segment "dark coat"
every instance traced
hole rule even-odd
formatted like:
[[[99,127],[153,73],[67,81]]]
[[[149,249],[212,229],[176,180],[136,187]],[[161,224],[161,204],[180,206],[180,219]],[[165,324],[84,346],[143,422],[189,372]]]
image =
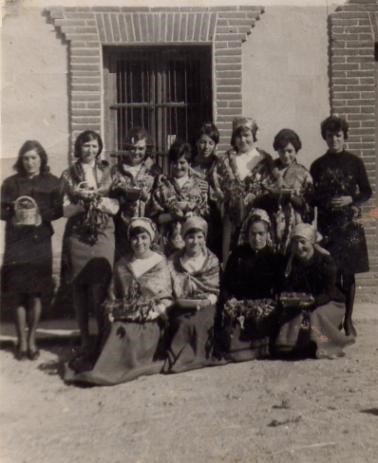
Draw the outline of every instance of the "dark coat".
[[[283,280],[281,290],[287,292],[302,292],[313,296],[315,300],[315,306],[322,306],[330,301],[343,302],[345,298],[336,285],[337,268],[333,259],[330,255],[326,255],[321,253],[315,249],[314,254],[310,260],[306,262],[298,259],[294,257],[292,263],[291,271],[287,278]]]
[[[310,171],[314,181],[314,198],[313,205],[318,207],[319,214],[318,221],[318,227],[324,238],[324,245],[331,253],[340,269],[351,274],[369,271],[368,254],[363,226],[355,220],[359,214],[359,206],[371,197],[372,192],[363,162],[361,159],[349,152],[345,152],[334,154],[328,152],[316,160],[312,165]],[[351,205],[337,209],[331,207],[330,202],[334,197],[349,195],[354,199]]]
[[[62,216],[62,205],[60,195],[60,183],[58,178],[51,174],[41,174],[30,179],[20,174],[16,174],[4,180],[1,193],[1,219],[6,221],[4,258],[3,265],[3,290],[18,293],[40,293],[48,289],[52,274],[52,262],[51,239],[53,232],[51,221],[55,220]],[[36,227],[26,226],[14,226],[11,220],[14,214],[14,201],[19,197],[24,195],[32,197],[37,203],[42,220],[42,224]]]
[[[282,257],[274,253],[268,246],[257,252],[252,250],[250,246],[247,244],[239,246],[233,251],[228,260],[222,282],[223,300],[233,297],[239,300],[244,299],[256,299],[271,298],[275,295],[280,278],[280,274],[282,269]]]

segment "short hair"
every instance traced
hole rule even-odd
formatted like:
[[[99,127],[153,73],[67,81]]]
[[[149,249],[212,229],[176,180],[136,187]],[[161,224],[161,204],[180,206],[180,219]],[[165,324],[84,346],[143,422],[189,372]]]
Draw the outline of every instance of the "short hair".
[[[325,140],[326,138],[326,133],[329,132],[336,132],[343,131],[345,140],[349,139],[348,138],[348,134],[349,126],[347,122],[344,118],[337,116],[333,115],[328,117],[321,122],[321,134],[323,139]]]
[[[235,141],[236,137],[239,137],[247,131],[251,131],[252,132],[253,140],[255,143],[257,141],[257,137],[256,135],[258,130],[258,126],[254,121],[251,128],[245,126],[241,126],[235,129],[232,134],[231,141],[231,147],[232,145],[235,149]]]
[[[277,133],[274,139],[273,148],[277,151],[282,150],[290,143],[292,144],[296,152],[297,152],[301,149],[302,145],[300,138],[295,131],[290,129],[284,128]]]
[[[100,135],[96,132],[92,130],[88,130],[81,132],[76,139],[74,147],[74,155],[77,159],[81,157],[81,148],[83,144],[89,141],[96,140],[97,140],[99,146],[99,150],[96,156],[97,157],[100,155],[103,149],[103,142]]]
[[[192,149],[190,144],[181,140],[176,140],[171,146],[169,150],[168,155],[169,163],[177,162],[181,157],[185,157],[186,161],[190,163],[192,159]]]
[[[197,140],[198,140],[202,137],[200,136],[206,135],[213,140],[216,145],[220,142],[219,141],[220,136],[218,128],[211,122],[204,122],[198,132]]]
[[[13,167],[16,172],[22,175],[26,175],[25,169],[23,163],[23,156],[27,151],[35,150],[39,156],[41,161],[40,170],[40,174],[45,175],[51,170],[48,166],[48,157],[46,152],[42,145],[38,141],[34,140],[27,140],[21,147],[19,151],[17,160]]]

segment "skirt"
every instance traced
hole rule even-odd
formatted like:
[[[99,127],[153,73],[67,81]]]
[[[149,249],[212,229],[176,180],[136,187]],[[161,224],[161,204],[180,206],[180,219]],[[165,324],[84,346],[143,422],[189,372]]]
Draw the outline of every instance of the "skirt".
[[[354,337],[346,336],[338,329],[343,319],[345,307],[344,303],[331,301],[328,303],[318,307],[312,311],[289,309],[284,310],[282,315],[281,324],[275,343],[275,352],[278,354],[284,354],[288,353],[297,354],[305,353],[310,351],[311,345],[315,349],[314,353],[316,358],[331,358],[343,355],[343,348],[348,345],[354,343]]]
[[[215,306],[211,306],[205,307],[198,311],[188,311],[184,312],[180,309],[173,309],[170,314],[168,338],[168,345],[163,372],[168,373],[176,373],[204,367],[218,365],[222,363],[213,356],[214,338],[214,330]]]
[[[125,322],[117,321],[111,324],[110,328],[99,354],[92,367],[86,371],[75,371],[67,365],[65,369],[64,380],[68,383],[79,383],[93,385],[113,385],[126,382],[133,380],[142,375],[149,375],[158,373],[162,370],[163,364],[161,341],[162,339],[162,329],[159,320],[154,320],[143,323]]]

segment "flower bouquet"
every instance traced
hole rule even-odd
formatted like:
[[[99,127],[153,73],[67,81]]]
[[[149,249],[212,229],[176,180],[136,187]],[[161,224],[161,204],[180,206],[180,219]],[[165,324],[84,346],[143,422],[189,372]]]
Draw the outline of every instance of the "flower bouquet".
[[[245,329],[245,324],[247,323],[257,328],[260,324],[271,316],[276,308],[276,303],[274,300],[266,298],[265,299],[247,300],[237,300],[236,298],[232,298],[225,303],[224,308],[225,313],[231,321],[235,321],[240,324],[241,329]]]

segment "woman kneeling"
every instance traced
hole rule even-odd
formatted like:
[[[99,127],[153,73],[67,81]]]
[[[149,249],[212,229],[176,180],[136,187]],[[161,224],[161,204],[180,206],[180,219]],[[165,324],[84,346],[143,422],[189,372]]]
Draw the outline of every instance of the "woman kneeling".
[[[217,362],[212,358],[213,346],[213,337],[215,310],[219,292],[219,262],[217,257],[206,247],[207,225],[206,221],[199,217],[192,217],[185,222],[182,228],[182,234],[185,245],[183,249],[178,251],[168,260],[173,282],[173,292],[176,299],[175,305],[170,312],[170,341],[164,371],[173,373],[212,365]]]
[[[343,320],[344,310],[344,297],[336,286],[337,268],[330,254],[316,244],[317,234],[312,225],[301,223],[294,228],[291,241],[291,252],[286,269],[280,300],[283,308],[279,332],[275,344],[275,350],[277,354],[287,353],[294,354],[314,355],[318,358],[330,358],[343,355],[342,348],[346,345],[352,343],[353,339],[347,338],[339,329]]]
[[[252,209],[241,229],[238,246],[231,254],[226,267],[222,283],[222,302],[224,306],[222,316],[222,327],[220,340],[225,357],[231,361],[245,361],[268,356],[270,352],[270,342],[275,334],[277,315],[275,298],[279,280],[282,258],[273,251],[270,238],[270,220],[266,212],[261,209]]]
[[[105,307],[111,321],[109,331],[105,339],[100,353],[91,371],[78,372],[65,380],[102,385],[109,385],[129,381],[139,376],[160,372],[163,365],[163,320],[167,306],[171,305],[171,280],[166,260],[164,256],[152,250],[151,246],[155,236],[155,226],[152,221],[146,218],[133,218],[130,223],[128,233],[132,253],[123,257],[115,264],[113,277]]]

